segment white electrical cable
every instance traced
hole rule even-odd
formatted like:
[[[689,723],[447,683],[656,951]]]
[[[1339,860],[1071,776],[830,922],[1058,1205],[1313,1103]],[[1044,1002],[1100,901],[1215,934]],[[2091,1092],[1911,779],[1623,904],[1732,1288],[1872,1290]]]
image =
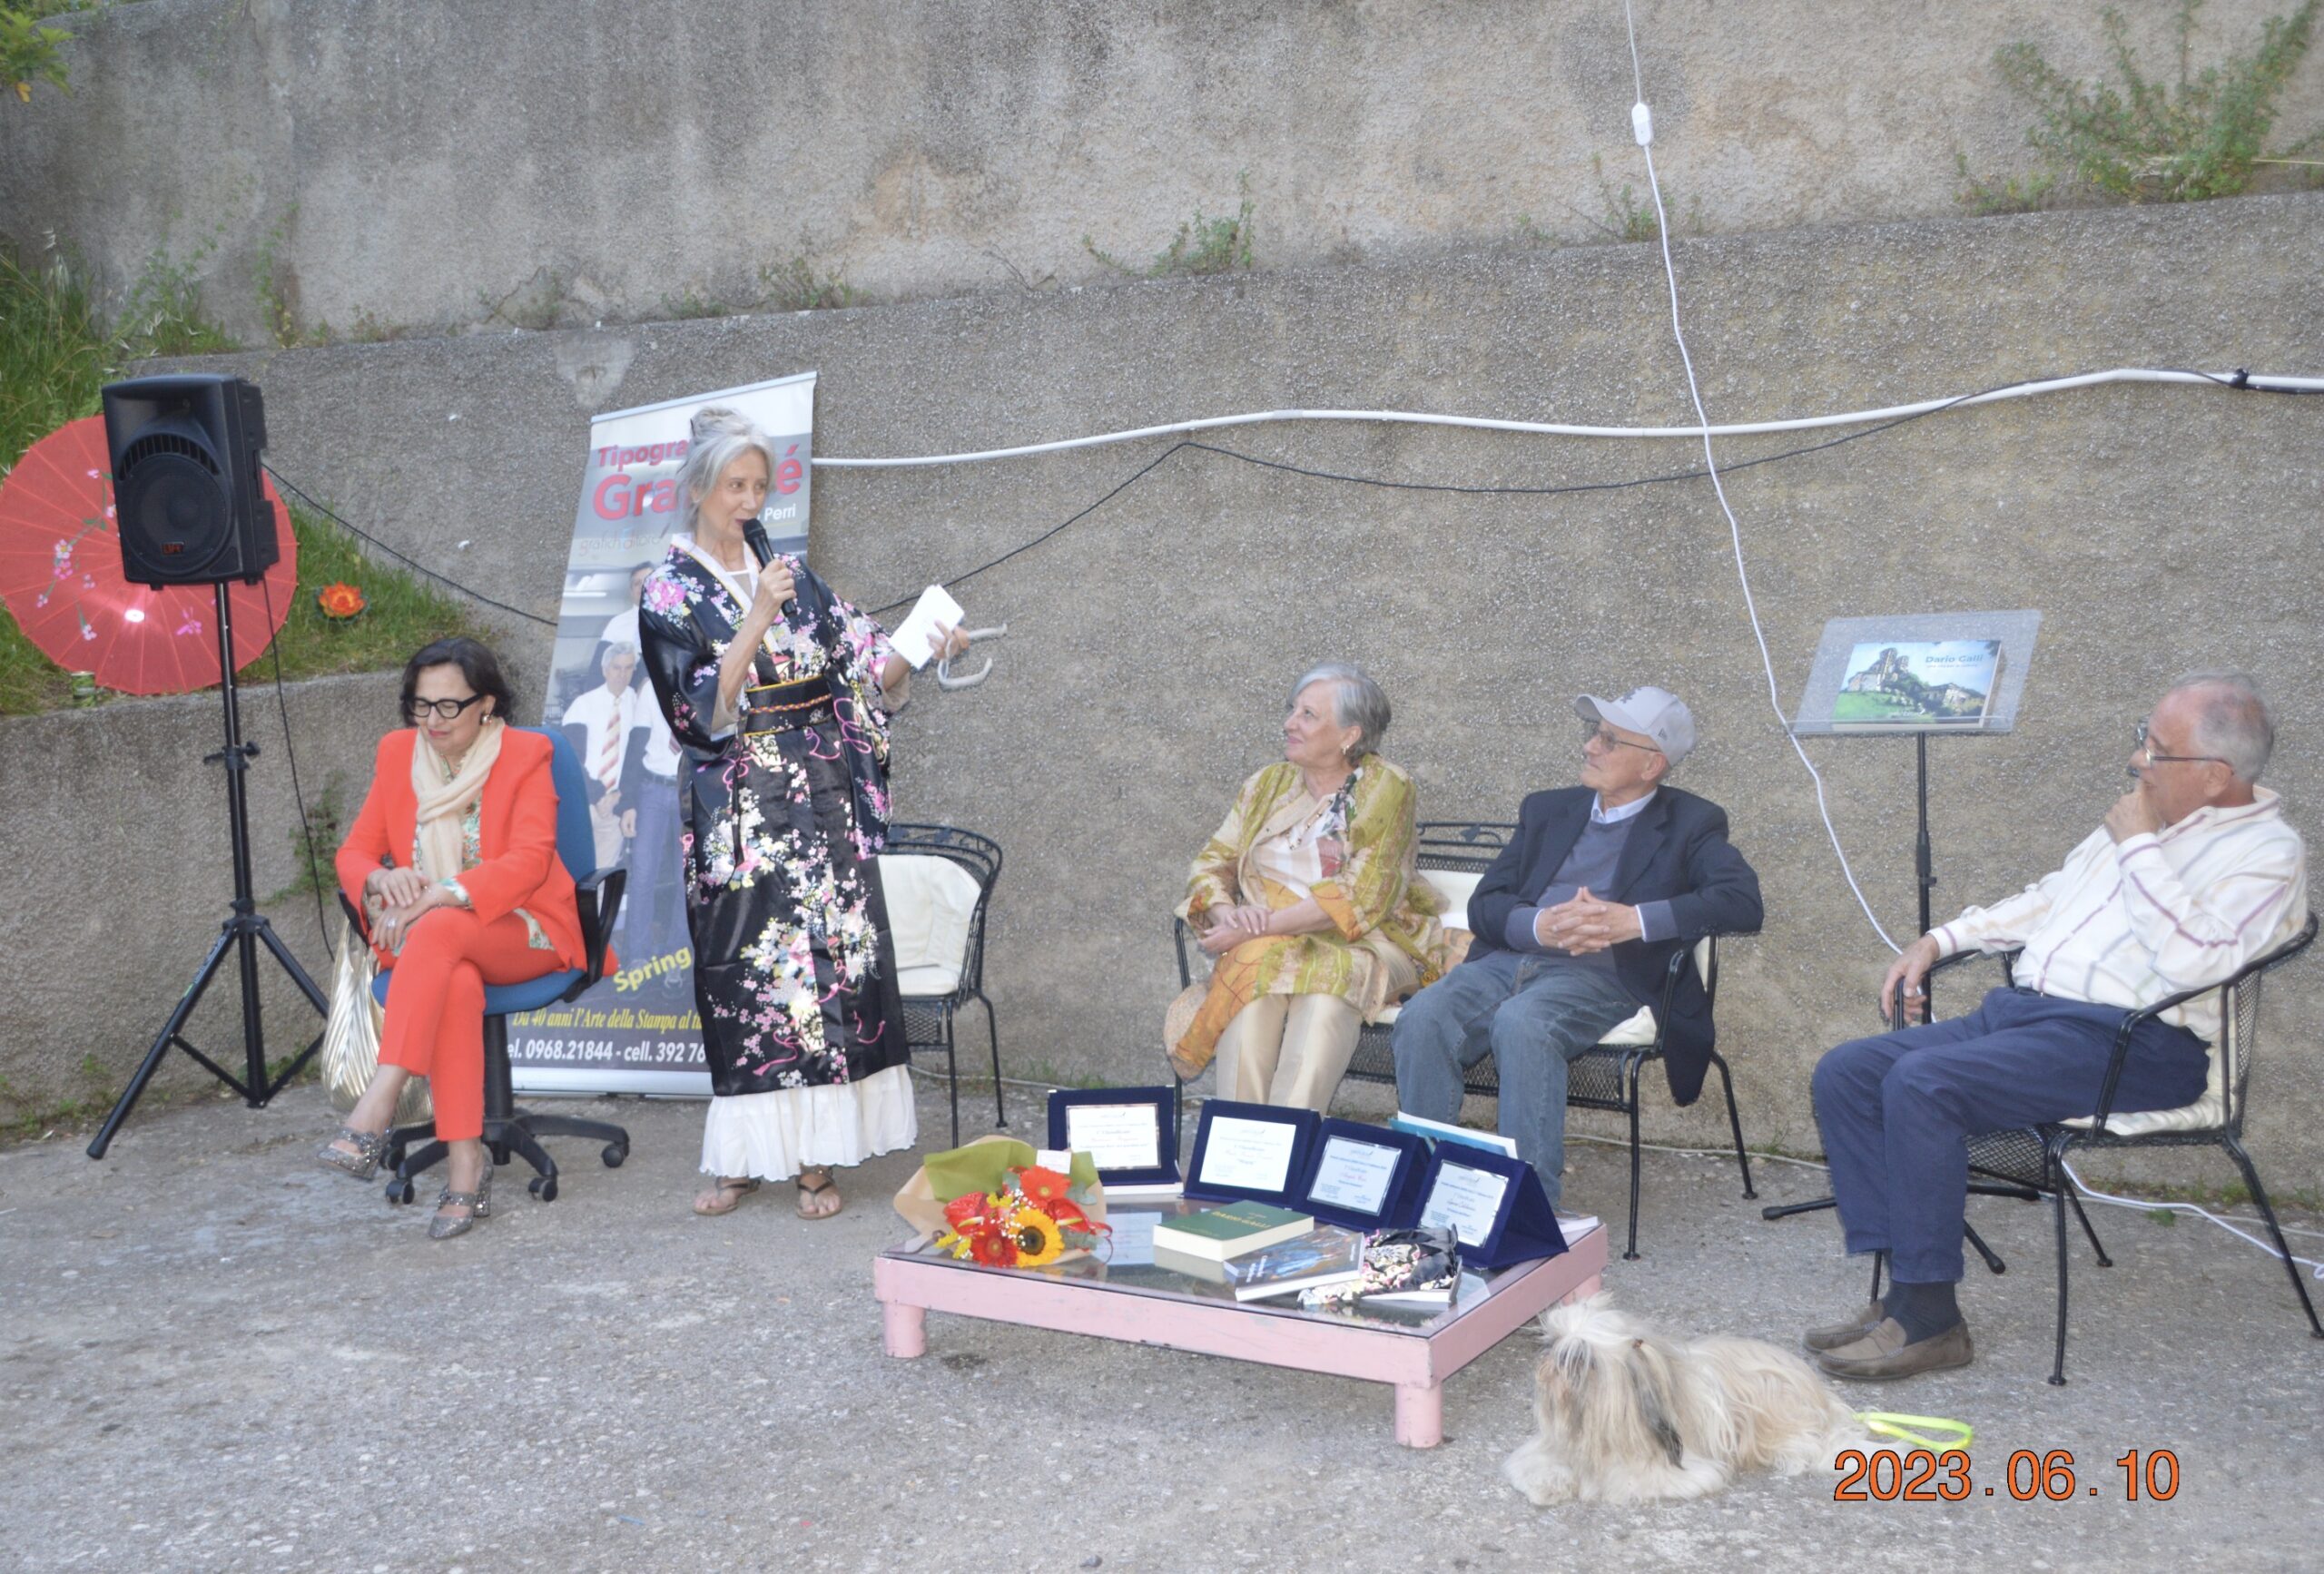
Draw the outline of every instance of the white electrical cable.
[[[1813,782],[1817,809],[1845,879],[1879,939],[1894,952],[1902,949],[1882,925],[1854,876],[1829,812],[1824,782],[1784,714],[1772,660],[1748,581],[1738,522],[1725,494],[1712,447],[1711,428],[1681,328],[1678,289],[1669,241],[1669,224],[1651,151],[1651,116],[1642,95],[1642,79],[1629,0],[1624,0],[1635,81],[1641,84],[1632,108],[1633,135],[1644,157],[1657,218],[1658,238],[1669,295],[1671,325],[1698,420],[1706,468],[1720,507],[1729,526],[1734,561],[1748,615],[1761,657],[1770,703],[1779,726]]]
[[[2142,1212],[2168,1211],[2190,1213],[2203,1218],[2257,1246],[2279,1261],[2286,1256],[2269,1242],[2236,1227],[2234,1224],[2194,1204],[2145,1201],[2118,1196],[2094,1190],[2083,1182],[2069,1163],[2061,1166],[2083,1196],[2096,1202],[2132,1208]],[[2324,1282],[2324,1262],[2291,1255],[2290,1262],[2316,1269],[2315,1278]],[[2314,1231],[2287,1230],[2285,1234],[2315,1235]]]
[[[1533,421],[1410,411],[1290,408],[1185,420],[1026,445],[935,455],[880,457],[822,457],[813,460],[818,468],[900,468],[976,463],[1049,454],[1167,436],[1242,426],[1301,422],[1401,424],[1450,427],[1530,435],[1623,439],[1664,439],[1746,436],[1879,423],[1942,410],[2116,383],[2158,383],[2235,388],[2238,372],[2206,373],[2171,369],[2120,368],[2064,377],[2038,379],[1969,395],[1928,399],[1877,408],[1712,427],[1619,427]],[[2324,378],[2252,373],[2241,375],[2249,388],[2278,391],[2324,393]]]

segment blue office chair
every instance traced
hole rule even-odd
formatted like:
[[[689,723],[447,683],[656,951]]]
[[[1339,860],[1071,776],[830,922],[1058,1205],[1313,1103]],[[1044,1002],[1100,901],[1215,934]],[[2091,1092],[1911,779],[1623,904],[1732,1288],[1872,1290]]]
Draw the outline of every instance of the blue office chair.
[[[575,999],[603,978],[607,944],[619,912],[627,871],[597,871],[587,794],[587,777],[569,741],[555,731],[537,731],[551,743],[553,780],[558,798],[556,849],[575,884],[586,962],[585,969],[560,970],[519,984],[487,987],[484,1026],[485,1142],[495,1166],[507,1165],[513,1153],[523,1157],[537,1172],[528,1187],[542,1202],[554,1201],[558,1190],[558,1167],[537,1139],[552,1136],[579,1136],[603,1142],[602,1159],[607,1167],[618,1167],[628,1156],[630,1140],[625,1129],[609,1123],[527,1112],[515,1107],[507,1048],[507,1016]],[[448,1146],[435,1138],[433,1121],[393,1129],[389,1135],[387,1198],[391,1203],[410,1203],[415,1195],[414,1177],[448,1156]],[[390,975],[382,971],[374,981],[374,996],[384,1007]],[[363,913],[341,898],[360,933],[369,934]]]

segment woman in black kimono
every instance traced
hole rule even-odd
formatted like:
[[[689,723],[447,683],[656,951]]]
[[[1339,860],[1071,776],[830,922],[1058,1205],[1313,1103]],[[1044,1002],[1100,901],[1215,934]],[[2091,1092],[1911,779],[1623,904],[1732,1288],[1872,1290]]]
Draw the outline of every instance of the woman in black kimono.
[[[875,855],[886,841],[888,714],[901,703],[910,668],[877,624],[838,597],[800,561],[772,553],[758,526],[774,462],[769,440],[735,411],[699,411],[678,487],[682,530],[641,594],[640,639],[655,694],[684,753],[679,780],[695,990],[714,1096],[706,1120],[702,1169],[714,1180],[693,1203],[698,1215],[727,1214],[764,1179],[797,1178],[802,1217],[827,1217],[842,1205],[829,1170],[913,1144],[917,1128],[892,945]],[[966,640],[944,629],[939,649],[955,653]]]

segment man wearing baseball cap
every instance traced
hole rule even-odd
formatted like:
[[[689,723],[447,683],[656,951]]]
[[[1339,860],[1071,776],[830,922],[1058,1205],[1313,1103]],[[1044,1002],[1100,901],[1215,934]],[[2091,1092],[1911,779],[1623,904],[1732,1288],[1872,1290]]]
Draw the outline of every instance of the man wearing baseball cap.
[[[1403,1006],[1393,1036],[1400,1103],[1408,1113],[1449,1123],[1458,1117],[1467,1068],[1491,1053],[1499,1078],[1499,1130],[1537,1172],[1552,1204],[1560,1197],[1568,1061],[1659,997],[1671,957],[1708,934],[1756,932],[1763,918],[1757,874],[1729,842],[1725,812],[1663,781],[1695,746],[1695,723],[1685,703],[1662,688],[1640,687],[1617,701],[1584,694],[1574,703],[1584,723],[1580,785],[1532,792],[1521,803],[1517,834],[1482,876],[1466,908],[1474,939],[1465,960]],[[1676,1102],[1689,1105],[1699,1096],[1715,1039],[1708,998],[1692,969],[1684,969],[1664,1031],[1666,1073]]]

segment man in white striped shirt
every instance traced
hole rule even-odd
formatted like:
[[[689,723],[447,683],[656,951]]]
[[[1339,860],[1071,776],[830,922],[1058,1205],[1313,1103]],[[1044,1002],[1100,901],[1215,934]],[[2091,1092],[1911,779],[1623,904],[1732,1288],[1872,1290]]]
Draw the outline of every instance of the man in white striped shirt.
[[[2127,1011],[2222,980],[2295,935],[2307,920],[2303,841],[2281,816],[2279,796],[2256,785],[2273,745],[2272,723],[2251,679],[2240,674],[2202,673],[2180,680],[2139,728],[2129,770],[2137,782],[2058,871],[1992,908],[1972,908],[1905,948],[1882,983],[1882,1016],[1900,984],[1910,1011],[1921,1006],[1928,968],[1953,952],[2019,950],[2010,988],[1995,989],[1969,1016],[1846,1043],[1825,1055],[1813,1075],[1816,1104],[1847,1251],[1889,1253],[1893,1284],[1883,1300],[1804,1338],[1826,1372],[1876,1381],[1966,1364],[1973,1353],[1959,1306],[1968,1136],[2090,1115],[2096,1110],[2113,1039]],[[2180,1108],[2205,1091],[2208,1042],[2221,1030],[2215,993],[2170,1010],[2134,1031],[2112,1108],[2118,1113]]]

